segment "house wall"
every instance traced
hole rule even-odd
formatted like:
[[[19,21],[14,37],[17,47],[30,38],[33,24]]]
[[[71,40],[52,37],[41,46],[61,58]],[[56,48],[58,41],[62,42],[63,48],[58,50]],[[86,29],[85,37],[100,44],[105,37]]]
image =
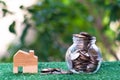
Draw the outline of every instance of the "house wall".
[[[23,73],[37,73],[38,71],[38,66],[34,65],[30,66],[23,66]]]
[[[18,53],[14,56],[13,60],[14,64],[14,66],[26,66],[33,65],[37,65],[38,61],[38,58],[35,56],[29,55],[29,53],[26,54],[22,53]]]
[[[14,65],[13,69],[13,73],[18,73],[18,67],[15,67]]]

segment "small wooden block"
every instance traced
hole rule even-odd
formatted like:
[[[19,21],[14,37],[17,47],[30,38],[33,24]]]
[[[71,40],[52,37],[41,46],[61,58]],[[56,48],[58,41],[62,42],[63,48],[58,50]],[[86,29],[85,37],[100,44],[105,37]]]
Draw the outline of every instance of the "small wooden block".
[[[29,52],[25,52],[25,51],[20,50],[14,55],[13,60],[13,73],[18,73],[18,67],[22,67],[23,69],[23,73],[37,73],[38,71],[38,57],[34,55],[34,50],[30,50]]]

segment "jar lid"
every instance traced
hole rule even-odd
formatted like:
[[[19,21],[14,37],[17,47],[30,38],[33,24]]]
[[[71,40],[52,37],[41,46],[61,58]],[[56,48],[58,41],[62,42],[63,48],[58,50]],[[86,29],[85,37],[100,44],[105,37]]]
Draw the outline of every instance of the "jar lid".
[[[95,37],[90,35],[91,34],[89,34],[85,32],[81,32],[78,34],[73,34],[74,37],[82,38],[86,40],[90,40],[95,39]]]
[[[78,34],[73,34],[74,37],[85,38],[85,36]]]

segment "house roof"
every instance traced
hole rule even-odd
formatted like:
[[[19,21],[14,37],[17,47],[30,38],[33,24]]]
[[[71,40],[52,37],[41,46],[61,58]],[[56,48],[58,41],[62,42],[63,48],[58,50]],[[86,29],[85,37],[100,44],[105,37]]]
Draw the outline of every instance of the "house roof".
[[[25,52],[25,51],[20,50],[18,51],[17,52],[14,56],[15,57],[19,55],[19,54],[26,55],[30,56],[32,52],[33,54],[32,53],[33,57],[37,57],[36,58],[38,57],[34,55],[34,51],[35,50],[30,50],[29,52]]]

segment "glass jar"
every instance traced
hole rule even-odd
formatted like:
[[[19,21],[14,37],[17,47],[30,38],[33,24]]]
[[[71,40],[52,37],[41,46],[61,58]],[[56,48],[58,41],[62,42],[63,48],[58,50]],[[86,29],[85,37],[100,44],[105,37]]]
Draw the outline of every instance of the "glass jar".
[[[97,72],[100,67],[102,60],[101,54],[99,49],[96,45],[95,43],[96,41],[96,37],[92,36],[87,33],[83,32],[79,33],[81,34],[73,34],[73,43],[68,49],[66,53],[66,60],[68,68],[71,72],[76,73],[84,72],[87,73],[93,73]]]

